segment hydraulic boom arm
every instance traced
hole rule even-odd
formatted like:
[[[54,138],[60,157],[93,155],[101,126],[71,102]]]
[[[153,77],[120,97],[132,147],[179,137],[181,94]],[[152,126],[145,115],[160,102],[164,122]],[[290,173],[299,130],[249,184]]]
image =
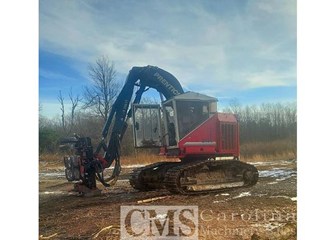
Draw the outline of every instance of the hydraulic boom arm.
[[[135,104],[140,102],[142,94],[150,88],[154,88],[159,92],[163,94],[167,100],[174,96],[184,93],[179,81],[171,74],[160,68],[152,66],[134,67],[130,70],[125,83],[121,91],[112,107],[107,120],[102,131],[102,138],[95,152],[93,153],[90,139],[86,138],[76,138],[76,147],[79,158],[68,157],[64,159],[67,169],[72,169],[79,165],[84,166],[84,168],[80,168],[80,176],[71,178],[67,176],[68,180],[72,179],[77,180],[82,180],[82,185],[90,189],[95,188],[95,174],[105,186],[109,186],[108,182],[115,182],[121,170],[120,157],[120,144],[127,127],[127,121],[131,116],[132,112],[129,106],[132,98],[135,86],[139,87],[133,102]],[[113,174],[109,179],[104,179],[103,174],[103,170],[111,166],[115,162]],[[111,129],[111,133],[107,145],[106,140]],[[104,153],[102,157],[100,153],[102,149]]]

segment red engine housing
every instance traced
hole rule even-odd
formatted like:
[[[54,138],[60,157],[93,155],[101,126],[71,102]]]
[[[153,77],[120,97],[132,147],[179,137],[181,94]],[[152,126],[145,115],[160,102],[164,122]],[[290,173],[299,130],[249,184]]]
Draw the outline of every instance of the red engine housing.
[[[169,157],[177,157],[181,159],[204,158],[231,157],[236,159],[239,158],[240,153],[239,142],[239,124],[236,115],[227,113],[216,113],[197,127],[178,142],[178,148],[170,148],[166,147],[161,149],[161,153]]]

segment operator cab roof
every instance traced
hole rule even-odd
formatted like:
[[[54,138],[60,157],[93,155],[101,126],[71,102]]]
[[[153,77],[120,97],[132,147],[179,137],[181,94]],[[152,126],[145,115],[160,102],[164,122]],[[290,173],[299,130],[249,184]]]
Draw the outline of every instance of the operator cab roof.
[[[194,100],[203,101],[212,102],[216,102],[219,100],[216,98],[212,97],[202,94],[190,91],[189,91],[182,94],[175,96],[174,97],[170,99],[165,101],[164,103],[173,100]]]

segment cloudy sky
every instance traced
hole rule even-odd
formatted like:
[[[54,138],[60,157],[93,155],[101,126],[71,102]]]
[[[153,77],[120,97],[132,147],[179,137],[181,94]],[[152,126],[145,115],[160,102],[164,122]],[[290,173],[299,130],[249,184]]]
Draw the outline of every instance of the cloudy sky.
[[[57,96],[60,89],[65,96],[71,87],[75,93],[81,93],[83,86],[90,84],[86,66],[105,54],[115,63],[119,81],[124,81],[130,69],[134,66],[154,65],[170,72],[179,80],[186,91],[191,90],[219,98],[219,106],[224,107],[233,99],[237,99],[241,104],[258,104],[264,102],[295,101],[297,88],[296,79],[296,19],[297,15],[296,0],[214,0],[210,1],[200,0],[146,0],[142,1],[130,0],[119,1],[115,0],[104,0],[94,1],[84,0],[62,1],[40,0],[39,4],[39,96],[43,114],[50,117],[59,113]]]

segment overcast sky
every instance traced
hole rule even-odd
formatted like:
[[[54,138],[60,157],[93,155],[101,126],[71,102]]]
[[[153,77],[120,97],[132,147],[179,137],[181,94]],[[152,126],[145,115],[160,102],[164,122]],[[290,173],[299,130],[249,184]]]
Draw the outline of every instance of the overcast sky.
[[[60,89],[66,95],[72,86],[74,92],[81,92],[83,86],[90,84],[87,72],[87,66],[101,56],[106,54],[115,64],[119,81],[124,81],[130,69],[134,66],[155,65],[171,73],[181,82],[184,89],[198,92],[219,98],[219,107],[226,106],[234,97],[242,104],[258,104],[263,102],[296,101],[296,20],[297,14],[296,1],[292,0],[172,0],[146,0],[142,1],[130,0],[119,1],[113,0],[86,1],[40,0],[39,17],[39,96],[43,114],[50,117],[60,113],[57,95]]]

